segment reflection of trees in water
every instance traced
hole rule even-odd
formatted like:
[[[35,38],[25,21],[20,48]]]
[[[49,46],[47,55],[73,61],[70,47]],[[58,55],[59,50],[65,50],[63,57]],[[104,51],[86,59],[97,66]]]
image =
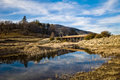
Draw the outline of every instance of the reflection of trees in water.
[[[9,64],[13,64],[15,62],[21,62],[19,63],[24,64],[25,67],[28,67],[28,62],[30,61],[34,61],[35,63],[39,63],[42,59],[46,58],[50,59],[51,58],[55,58],[53,57],[58,56],[69,53],[69,52],[73,52],[74,51],[63,50],[59,50],[55,52],[51,52],[43,54],[31,55],[24,55],[12,56],[4,57],[0,57],[0,62],[2,63]]]

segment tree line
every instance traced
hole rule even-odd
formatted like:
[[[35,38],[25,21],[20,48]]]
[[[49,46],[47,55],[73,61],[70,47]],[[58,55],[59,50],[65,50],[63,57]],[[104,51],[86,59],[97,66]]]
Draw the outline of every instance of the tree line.
[[[26,17],[25,15],[21,21],[17,23],[13,23],[12,21],[1,21],[0,24],[0,34],[5,34],[6,35],[10,33],[11,32],[17,31],[19,33],[25,35],[29,35],[33,33],[36,33],[34,34],[39,33],[39,36],[42,37],[47,37],[53,33],[55,33],[55,26],[52,24],[46,23],[48,24],[42,23],[41,23],[37,20],[30,22],[27,21]]]
[[[55,38],[57,35],[57,37],[69,35],[73,35],[84,34],[86,34],[90,32],[79,30],[74,28],[66,27],[61,25],[57,25],[56,23],[56,25],[47,23],[42,23],[38,21],[40,20],[36,20],[34,21],[28,22],[26,16],[24,16],[22,20],[16,23],[14,23],[11,21],[0,21],[0,34],[4,34],[6,35],[13,32],[18,33],[25,35],[32,35],[40,37],[49,37],[54,34]]]

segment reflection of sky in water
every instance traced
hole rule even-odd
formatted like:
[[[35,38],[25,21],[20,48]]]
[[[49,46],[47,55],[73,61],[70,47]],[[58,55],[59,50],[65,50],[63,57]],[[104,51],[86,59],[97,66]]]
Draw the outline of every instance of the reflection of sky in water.
[[[78,72],[82,71],[86,71],[85,72],[92,70],[90,69],[93,68],[101,66],[106,60],[105,58],[101,58],[99,55],[91,54],[92,55],[85,53],[87,52],[75,52],[67,54],[66,54],[59,56],[57,56],[53,58],[51,57],[50,59],[46,58],[42,59],[41,61],[37,63],[37,62],[30,61],[28,64],[28,68],[25,68],[23,64],[19,63],[19,61],[17,62],[12,63],[14,64],[0,64],[0,80],[35,80],[39,79],[37,80],[42,80],[56,76],[54,75],[57,74],[63,74],[67,73],[69,74]]]

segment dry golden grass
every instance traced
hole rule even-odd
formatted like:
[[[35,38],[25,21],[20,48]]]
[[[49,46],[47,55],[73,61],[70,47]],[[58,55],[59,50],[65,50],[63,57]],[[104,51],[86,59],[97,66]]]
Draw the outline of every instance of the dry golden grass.
[[[80,41],[78,44],[80,47],[87,48],[91,51],[95,53],[102,54],[102,56],[114,56],[113,58],[106,63],[104,64],[99,68],[93,71],[87,72],[81,72],[77,73],[69,78],[69,80],[120,80],[120,35],[116,35],[118,36],[112,36],[108,38],[95,39],[89,40]]]
[[[111,56],[115,55],[120,54],[120,35],[116,35],[118,36],[112,36],[108,38],[102,38],[98,39],[86,40],[80,41],[78,44],[80,47],[87,48],[91,51],[95,53],[99,53],[103,55],[104,56],[110,56],[111,54]]]

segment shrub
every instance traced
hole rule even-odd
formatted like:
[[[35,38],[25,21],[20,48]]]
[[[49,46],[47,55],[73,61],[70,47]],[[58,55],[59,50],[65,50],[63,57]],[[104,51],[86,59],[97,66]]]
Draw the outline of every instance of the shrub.
[[[60,37],[56,37],[56,40],[60,40]]]
[[[95,38],[99,38],[112,36],[111,35],[111,33],[107,31],[102,31],[101,34],[92,33],[87,35],[87,36],[83,39],[88,40]]]
[[[67,42],[64,38],[63,42]]]
[[[95,38],[102,38],[102,35],[100,34],[96,34]]]
[[[103,31],[102,33],[101,31],[101,36],[103,37],[107,37],[111,36],[111,33],[107,31]]]
[[[50,37],[50,41],[54,40],[54,38]]]
[[[83,39],[88,40],[95,38],[96,34],[97,33],[93,33],[89,34]]]

